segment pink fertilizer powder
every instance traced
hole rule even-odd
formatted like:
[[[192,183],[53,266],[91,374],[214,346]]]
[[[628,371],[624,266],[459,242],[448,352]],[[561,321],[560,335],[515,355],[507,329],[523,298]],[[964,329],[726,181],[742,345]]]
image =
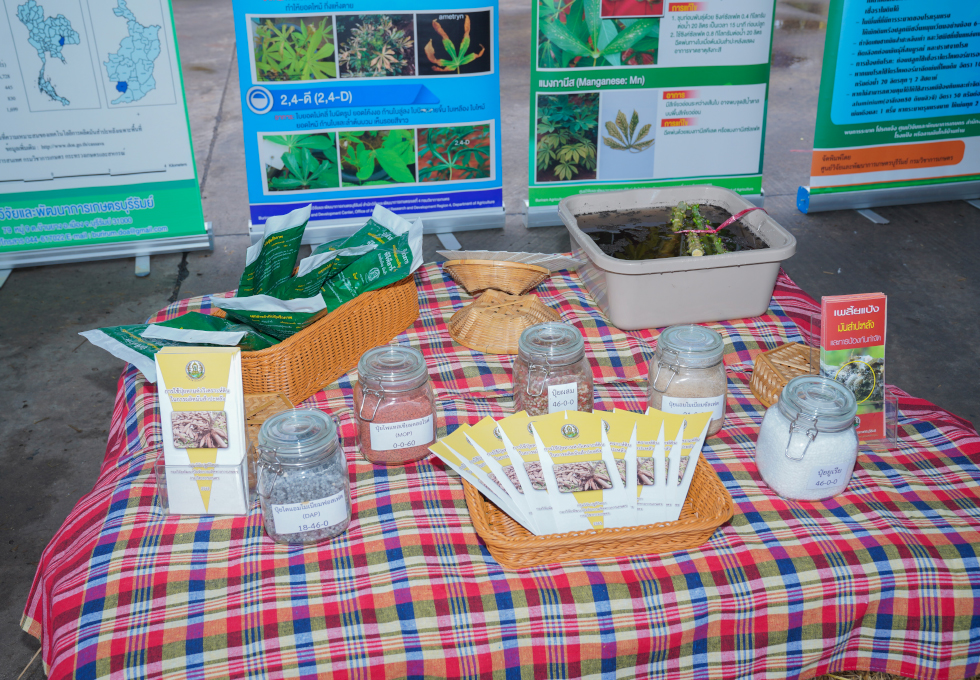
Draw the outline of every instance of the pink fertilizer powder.
[[[363,457],[373,464],[391,466],[402,465],[422,459],[429,454],[428,447],[434,442],[437,427],[434,404],[434,397],[427,381],[418,387],[404,392],[385,392],[380,400],[373,394],[363,395],[359,381],[354,387],[354,405],[359,427],[360,447]]]

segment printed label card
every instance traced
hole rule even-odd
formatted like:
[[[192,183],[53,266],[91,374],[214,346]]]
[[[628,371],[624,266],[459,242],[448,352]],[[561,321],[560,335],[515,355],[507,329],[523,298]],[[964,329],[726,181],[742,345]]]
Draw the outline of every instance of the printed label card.
[[[633,414],[636,418],[637,489],[636,521],[638,525],[651,524],[661,521],[665,513],[665,500],[663,493],[666,483],[666,451],[670,450],[677,435],[683,416],[670,417],[676,421],[676,428],[669,432],[665,432],[670,426],[663,421],[669,415],[649,408],[644,415]]]
[[[689,490],[711,418],[713,413],[706,413],[683,416],[680,432],[672,446],[669,458],[669,467],[665,477],[667,484],[662,494],[666,516],[665,521],[675,521],[679,518]],[[665,430],[667,425],[665,420]]]
[[[552,499],[558,493],[557,484],[552,478],[546,479],[542,472],[538,447],[531,424],[544,416],[529,417],[523,410],[498,422],[498,426],[510,458],[514,463],[514,473],[521,483],[530,510],[534,516],[534,521],[542,535],[558,533],[559,529],[553,512]]]
[[[540,418],[532,426],[538,438],[540,459],[545,478],[554,477],[559,493],[552,498],[553,510],[560,532],[605,528],[607,516],[620,526],[627,521],[632,504],[625,499],[625,487],[619,479],[615,460],[609,450],[602,445],[602,418],[596,413],[565,411]]]
[[[628,411],[618,410],[613,412],[596,412],[602,420],[602,437],[606,455],[613,457],[618,475],[613,476],[614,487],[620,484],[624,487],[626,503],[629,507],[628,511],[607,517],[605,527],[610,528],[636,526],[637,478],[636,436],[636,427],[637,415]]]
[[[525,470],[523,482],[514,468],[523,468],[523,465],[515,465],[507,451],[499,425],[493,418],[488,416],[465,432],[465,436],[505,486],[514,503],[528,518],[532,525],[537,526],[536,518],[533,509],[529,506],[524,489],[524,482],[530,483]]]

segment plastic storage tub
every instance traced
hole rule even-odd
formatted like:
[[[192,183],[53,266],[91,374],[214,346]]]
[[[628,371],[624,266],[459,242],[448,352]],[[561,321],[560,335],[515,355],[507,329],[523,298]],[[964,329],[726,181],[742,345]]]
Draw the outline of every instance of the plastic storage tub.
[[[560,202],[559,213],[570,234],[575,256],[585,262],[578,270],[588,290],[612,324],[621,329],[630,330],[758,316],[767,310],[781,263],[795,253],[797,239],[761,210],[749,212],[740,220],[751,233],[764,241],[768,248],[699,257],[688,256],[638,261],[620,260],[607,255],[578,226],[577,216],[609,211],[622,212],[675,205],[680,201],[714,205],[735,214],[753,205],[729,189],[706,185],[658,188],[582,194],[565,198]]]

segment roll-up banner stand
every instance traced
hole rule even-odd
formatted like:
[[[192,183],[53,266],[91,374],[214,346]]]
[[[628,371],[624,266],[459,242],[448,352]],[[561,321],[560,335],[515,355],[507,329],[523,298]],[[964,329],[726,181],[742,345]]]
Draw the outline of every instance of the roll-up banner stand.
[[[500,95],[497,44],[497,3],[468,0],[430,0],[400,4],[391,0],[316,1],[271,3],[263,0],[233,0],[243,106],[243,125],[252,239],[260,238],[267,218],[307,205],[314,206],[303,242],[314,244],[351,234],[369,217],[376,203],[404,216],[422,216],[427,234],[504,226],[500,157]]]
[[[213,248],[210,226],[204,223],[170,2],[163,0],[5,0],[0,28],[0,189],[0,269]]]
[[[846,0],[831,3],[818,104],[810,184],[798,189],[797,206],[804,213],[842,209],[863,209],[883,206],[980,197],[980,2],[973,0],[938,2],[930,0]]]
[[[775,0],[702,0],[698,1],[604,0],[533,0],[529,184],[526,224],[531,227],[560,224],[556,208],[563,197],[584,192],[708,183],[732,189],[758,205],[762,203],[762,163]]]

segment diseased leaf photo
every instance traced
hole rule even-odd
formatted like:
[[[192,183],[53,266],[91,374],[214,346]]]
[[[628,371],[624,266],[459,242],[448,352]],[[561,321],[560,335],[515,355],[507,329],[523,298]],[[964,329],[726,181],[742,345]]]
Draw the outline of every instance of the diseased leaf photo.
[[[491,174],[490,157],[491,133],[489,125],[422,128],[418,130],[419,174],[419,182],[436,182],[456,180],[489,178]]]
[[[599,99],[598,92],[566,95],[538,95],[538,116],[536,130],[536,182],[567,181],[595,179],[598,135]]]
[[[307,16],[309,17],[253,18],[253,47],[257,80],[261,82],[323,80],[337,78],[333,21],[331,16]]]
[[[337,153],[335,133],[319,133],[313,134],[279,135],[263,135],[263,146],[267,186],[270,191],[291,191],[338,188],[340,184],[337,162]]]
[[[342,177],[343,187],[374,186],[416,182],[416,151],[414,130],[392,130],[346,131],[339,132],[339,141]]]
[[[492,16],[490,11],[462,12],[455,13],[431,14],[417,14],[416,19],[419,50],[419,75],[455,75],[491,72],[493,63],[491,35]]]
[[[413,18],[412,14],[400,15],[377,14],[373,15],[340,15],[336,17],[338,30],[340,78],[415,76],[415,47]]]
[[[656,65],[659,45],[660,18],[628,18],[602,19],[601,0],[539,0],[538,67],[548,69]]]

